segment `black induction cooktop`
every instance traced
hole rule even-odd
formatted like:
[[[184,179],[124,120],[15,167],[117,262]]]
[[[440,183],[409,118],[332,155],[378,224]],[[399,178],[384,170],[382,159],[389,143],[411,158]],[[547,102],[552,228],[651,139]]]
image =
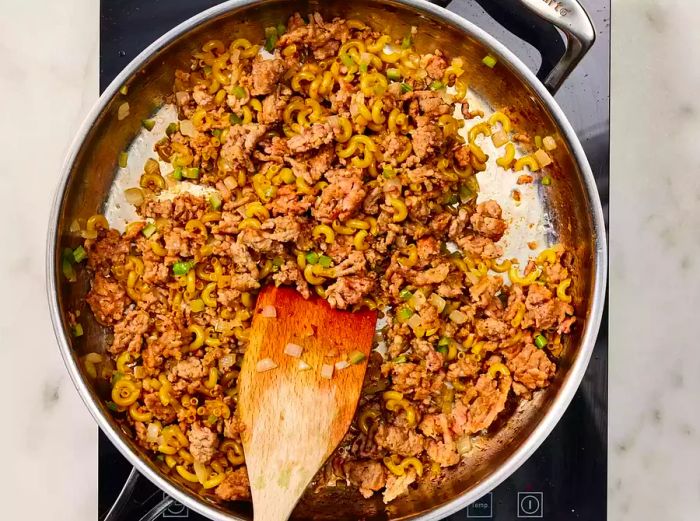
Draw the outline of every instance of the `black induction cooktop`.
[[[495,490],[448,519],[455,521],[474,519],[512,520],[527,519],[601,521],[606,519],[607,447],[607,377],[608,357],[607,310],[592,358],[580,388],[562,419],[544,443],[525,464]],[[597,27],[598,39],[591,51],[556,96],[582,142],[595,176],[607,219],[609,160],[609,84],[610,0],[582,0]],[[193,15],[220,2],[216,0],[101,0],[100,33],[100,85],[101,91],[143,49],[168,30]],[[123,520],[148,521],[166,519],[205,520],[202,516],[177,503],[173,503],[155,486],[143,478],[135,480],[128,463],[101,432],[99,437],[98,508],[101,521],[111,511],[108,521]],[[447,6],[450,10],[475,23],[500,40],[534,70],[551,66],[564,48],[562,38],[556,30],[519,8],[517,0],[454,0]]]

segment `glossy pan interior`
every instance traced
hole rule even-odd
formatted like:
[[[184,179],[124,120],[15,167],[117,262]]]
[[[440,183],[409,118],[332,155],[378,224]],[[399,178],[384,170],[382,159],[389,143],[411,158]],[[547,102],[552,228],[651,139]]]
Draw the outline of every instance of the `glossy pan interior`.
[[[176,499],[214,519],[252,519],[251,508],[245,503],[221,505],[194,492],[183,481],[163,474],[103,405],[101,397],[108,395],[109,389],[90,380],[77,362],[78,355],[104,349],[104,330],[92,320],[83,303],[89,284],[83,270],[77,283],[69,284],[60,275],[60,252],[64,246],[75,246],[79,240],[67,232],[72,221],[101,211],[117,168],[117,157],[140,130],[140,121],[162,104],[164,97],[171,92],[174,69],[186,67],[191,52],[211,38],[247,37],[252,41],[259,41],[265,27],[287,19],[295,10],[304,14],[317,10],[327,17],[357,18],[399,39],[413,26],[417,26],[416,48],[424,53],[440,48],[452,56],[466,56],[470,88],[488,101],[496,110],[508,107],[519,115],[514,126],[532,135],[558,134],[560,146],[553,153],[556,164],[552,175],[556,189],[541,191],[551,222],[551,240],[560,242],[575,253],[574,305],[581,320],[568,341],[554,383],[522,407],[502,413],[497,430],[483,446],[474,450],[467,464],[452,471],[437,485],[426,480],[420,488],[384,507],[378,494],[366,501],[355,491],[342,489],[306,495],[295,512],[294,518],[339,520],[405,518],[437,519],[466,506],[511,474],[542,441],[562,415],[582,377],[595,340],[602,309],[605,274],[605,242],[601,209],[592,175],[578,141],[560,109],[539,82],[512,54],[476,27],[449,12],[422,1],[363,0],[295,1],[270,0],[259,2],[229,2],[210,10],[168,33],[134,61],[107,90],[79,133],[67,160],[50,224],[47,262],[49,299],[59,344],[76,386],[104,432],[138,469]],[[67,312],[80,308],[85,335],[75,340],[68,335]],[[119,122],[116,111],[125,98],[116,91],[127,82],[130,116]],[[489,52],[498,57],[499,66],[486,70],[480,61]]]

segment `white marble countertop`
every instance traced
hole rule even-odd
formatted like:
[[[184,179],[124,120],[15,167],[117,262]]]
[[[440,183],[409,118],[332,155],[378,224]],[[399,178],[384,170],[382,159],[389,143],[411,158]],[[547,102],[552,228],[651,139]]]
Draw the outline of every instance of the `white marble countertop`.
[[[700,514],[700,378],[696,377],[700,363],[694,327],[700,296],[696,264],[700,192],[695,138],[700,130],[699,86],[700,3],[683,0],[613,0],[613,72],[610,263],[610,401],[609,520],[697,520]],[[0,2],[3,12],[0,22],[0,132],[5,164],[0,193],[0,239],[5,248],[0,258],[0,284],[6,296],[0,302],[0,359],[6,372],[0,382],[0,393],[7,398],[0,439],[4,455],[1,481],[3,519],[96,520],[97,430],[67,376],[54,341],[45,298],[44,247],[49,208],[63,154],[81,120],[98,95],[98,2],[94,0]]]

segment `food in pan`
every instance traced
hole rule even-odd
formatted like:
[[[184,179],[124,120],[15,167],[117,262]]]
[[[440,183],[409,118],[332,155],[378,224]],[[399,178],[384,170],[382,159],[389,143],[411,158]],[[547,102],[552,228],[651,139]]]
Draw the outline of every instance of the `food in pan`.
[[[333,307],[352,310],[365,306],[380,310],[381,321],[356,417],[349,434],[314,481],[316,487],[350,484],[367,498],[378,492],[389,503],[422,479],[439,479],[441,469],[461,463],[508,405],[527,399],[552,381],[563,337],[576,322],[570,296],[571,254],[561,247],[532,244],[533,256],[520,262],[503,254],[510,222],[499,203],[481,193],[477,176],[488,173],[512,180],[510,203],[517,205],[524,189],[557,189],[547,171],[557,141],[549,135],[533,144],[517,131],[507,109],[488,115],[468,105],[465,60],[439,48],[423,55],[414,49],[411,32],[397,41],[354,20],[325,21],[316,13],[306,20],[295,14],[285,26],[267,28],[258,42],[209,40],[193,56],[189,69],[176,71],[171,102],[177,110],[177,121],[144,120],[144,132],[162,132],[136,186],[126,190],[126,199],[138,208],[139,219],[117,232],[101,214],[75,224],[86,241],[64,255],[64,273],[73,278],[76,263],[86,262],[92,283],[86,301],[96,320],[111,331],[104,355],[92,353],[83,360],[89,374],[110,379],[112,398],[108,405],[144,448],[151,450],[168,472],[178,474],[200,492],[233,501],[250,497],[236,411],[237,376],[246,345],[257,291],[266,284],[291,285],[307,298],[325,298]],[[497,63],[490,55],[480,66],[484,75]],[[82,334],[81,317],[74,317],[74,334]],[[358,360],[336,361],[337,371]],[[130,108],[125,100],[118,116],[127,117]],[[118,166],[127,167],[129,155],[121,154]],[[288,356],[304,356],[294,345]]]

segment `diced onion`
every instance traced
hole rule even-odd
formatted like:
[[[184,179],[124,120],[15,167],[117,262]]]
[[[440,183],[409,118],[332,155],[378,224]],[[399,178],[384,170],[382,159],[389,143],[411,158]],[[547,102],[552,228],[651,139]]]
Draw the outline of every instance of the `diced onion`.
[[[129,114],[130,109],[129,107],[129,103],[127,102],[123,102],[118,108],[117,117],[118,115],[118,120],[120,121],[126,118]]]
[[[456,442],[456,446],[458,453],[462,456],[466,454],[471,450],[472,446],[471,439],[469,435],[463,435],[462,437],[458,438]]]
[[[409,305],[415,310],[420,310],[424,306],[426,302],[426,298],[422,291],[416,291],[409,300]]]
[[[534,158],[535,158],[540,167],[545,167],[553,163],[550,157],[543,149],[538,149],[534,154]]]
[[[191,120],[181,120],[180,123],[180,131],[183,136],[191,137],[195,137],[196,131],[194,126]]]
[[[344,360],[335,363],[335,369],[337,370],[341,370],[346,368],[350,365],[348,361]]]
[[[228,371],[235,364],[236,360],[236,353],[231,353],[223,356],[219,361],[219,368],[224,372]]]
[[[543,145],[546,151],[551,151],[557,148],[557,144],[555,140],[552,136],[547,136],[543,138]]]
[[[146,442],[153,443],[157,442],[160,432],[160,427],[155,423],[150,423],[147,428],[146,437]]]
[[[258,361],[256,365],[256,372],[264,372],[276,368],[277,364],[273,360],[269,358],[265,358]]]
[[[143,191],[139,188],[129,188],[124,191],[125,198],[128,203],[137,207],[142,205],[144,201],[144,195]]]
[[[321,368],[320,375],[323,378],[331,380],[332,376],[333,376],[334,366],[329,364],[323,364]]]
[[[263,306],[261,310],[261,315],[264,317],[269,318],[273,318],[277,317],[276,307],[269,305],[266,306]]]
[[[432,305],[437,309],[438,313],[440,313],[444,310],[446,303],[445,299],[444,299],[439,295],[436,293],[432,293],[429,300]]]
[[[177,104],[180,106],[184,105],[189,99],[189,94],[185,91],[179,91],[175,93],[175,95]]]
[[[461,324],[465,323],[468,319],[467,315],[466,315],[462,312],[458,310],[453,310],[449,315],[449,319],[455,323],[457,324]]]
[[[298,369],[301,371],[311,369],[311,366],[303,360],[299,360],[299,362]]]
[[[285,346],[284,353],[295,358],[299,358],[300,357],[303,350],[302,346],[293,343],[289,343]]]
[[[422,318],[417,314],[413,314],[408,320],[406,323],[413,329],[415,330],[416,329],[422,325]]]
[[[491,135],[494,146],[499,147],[505,145],[508,141],[508,134],[502,129]]]
[[[78,233],[80,230],[80,224],[77,219],[75,219],[71,222],[69,230],[72,233]]]

